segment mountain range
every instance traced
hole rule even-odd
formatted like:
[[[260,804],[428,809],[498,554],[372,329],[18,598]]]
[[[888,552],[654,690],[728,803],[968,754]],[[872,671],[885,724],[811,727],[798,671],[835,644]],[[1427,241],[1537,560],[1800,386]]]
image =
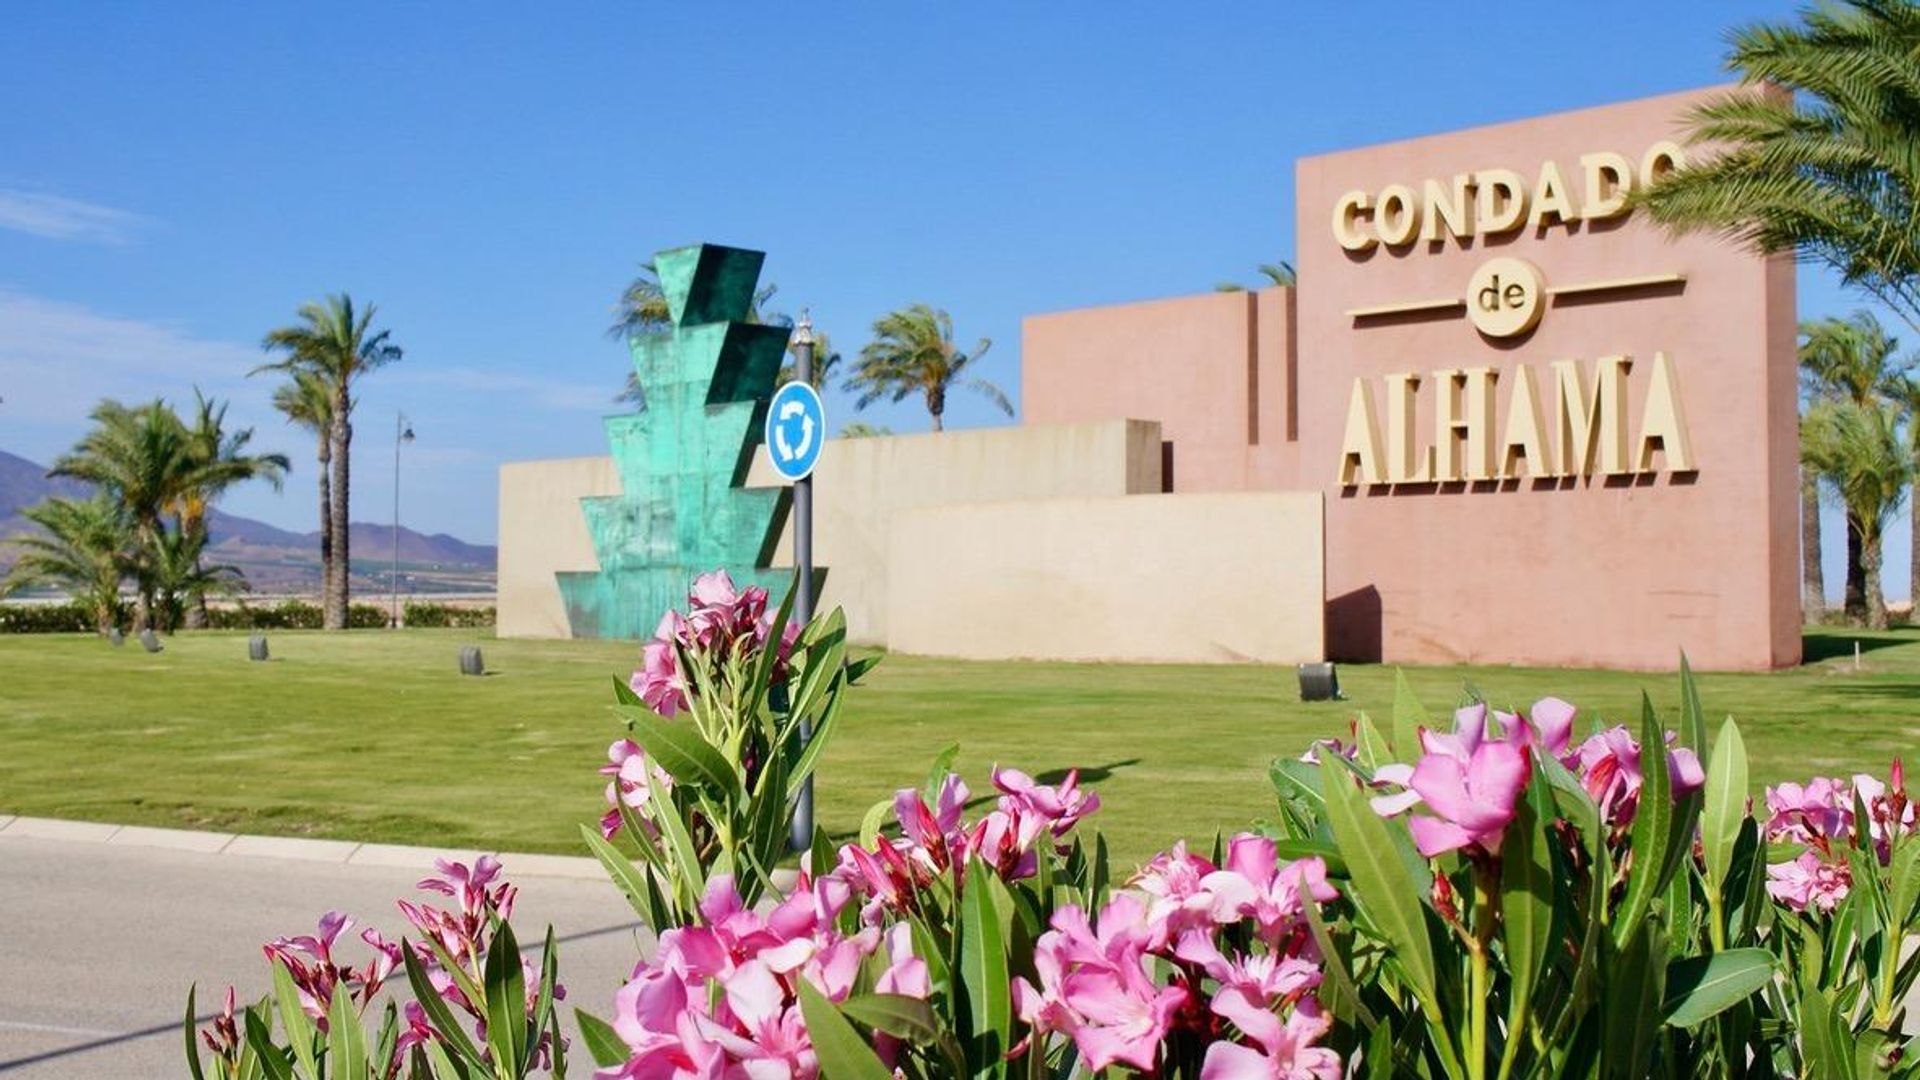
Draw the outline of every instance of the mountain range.
[[[293,532],[256,520],[215,509],[208,516],[210,560],[238,566],[255,590],[273,592],[317,592],[320,584],[319,532]],[[421,592],[492,592],[497,553],[495,546],[472,544],[445,534],[425,534],[403,527],[398,532],[398,557],[407,590]],[[45,466],[0,450],[0,539],[35,528],[19,512],[49,497],[85,497],[90,489],[85,483],[47,476]],[[357,588],[378,589],[387,586],[387,566],[394,553],[394,528],[388,524],[352,522],[349,533]],[[0,542],[0,571],[13,562],[11,546]]]

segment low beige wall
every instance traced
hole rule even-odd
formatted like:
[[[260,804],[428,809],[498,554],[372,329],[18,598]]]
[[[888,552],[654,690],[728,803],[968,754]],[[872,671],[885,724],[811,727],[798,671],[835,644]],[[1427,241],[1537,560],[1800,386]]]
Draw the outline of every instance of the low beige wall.
[[[828,440],[815,471],[815,562],[828,571],[819,605],[844,607],[853,641],[883,645],[887,641],[888,535],[894,513],[920,507],[1034,498],[1117,496],[1160,491],[1160,431],[1157,422],[1105,420],[1094,422],[952,431],[934,434]],[[553,575],[558,570],[592,570],[598,567],[578,502],[582,496],[619,493],[619,483],[610,457],[516,463],[501,467],[500,482],[499,635],[566,638],[570,630]],[[748,486],[775,486],[776,479],[763,454],[755,454]],[[774,566],[792,566],[791,521],[787,522],[778,543]]]
[[[1116,498],[1071,498],[920,509],[895,513],[889,538],[888,637],[891,648],[904,652],[977,659],[1299,663],[1323,658],[1323,506],[1318,492],[1141,495]]]
[[[619,494],[619,480],[610,456],[509,463],[500,468],[497,585],[497,632],[501,637],[568,638],[572,635],[554,575],[557,571],[594,570],[598,566],[579,501],[582,496]]]

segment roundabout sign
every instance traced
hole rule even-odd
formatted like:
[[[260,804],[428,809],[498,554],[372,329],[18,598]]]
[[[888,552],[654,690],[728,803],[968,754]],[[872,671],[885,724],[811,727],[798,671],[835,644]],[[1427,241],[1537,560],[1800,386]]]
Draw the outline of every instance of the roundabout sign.
[[[781,477],[790,482],[797,482],[809,476],[817,463],[825,437],[825,421],[823,404],[817,392],[809,383],[797,380],[781,385],[769,402],[764,439],[772,465]]]

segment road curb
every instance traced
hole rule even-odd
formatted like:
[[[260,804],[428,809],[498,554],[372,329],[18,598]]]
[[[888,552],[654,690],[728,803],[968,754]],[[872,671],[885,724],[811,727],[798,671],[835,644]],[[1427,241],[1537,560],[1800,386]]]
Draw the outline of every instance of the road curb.
[[[417,868],[423,874],[430,872],[436,859],[452,859],[471,864],[482,852],[465,850],[312,838],[260,836],[0,814],[0,840],[15,839],[47,840],[169,850],[209,855],[275,859],[387,868]],[[535,853],[493,853],[514,877],[550,877],[588,880],[605,878],[606,872],[596,859]]]

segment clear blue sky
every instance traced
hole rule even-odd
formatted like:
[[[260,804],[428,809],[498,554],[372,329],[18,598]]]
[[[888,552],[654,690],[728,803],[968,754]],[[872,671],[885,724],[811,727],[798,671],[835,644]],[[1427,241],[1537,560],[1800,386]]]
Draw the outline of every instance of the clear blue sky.
[[[313,527],[311,446],[267,408],[265,379],[245,380],[264,330],[287,321],[299,302],[340,288],[377,303],[408,357],[363,387],[355,452],[355,518],[390,518],[393,412],[405,409],[420,435],[406,453],[406,522],[484,541],[495,536],[495,467],[504,460],[605,453],[599,418],[625,375],[624,351],[603,335],[610,304],[636,266],[656,249],[705,239],[763,249],[784,310],[807,305],[843,351],[857,350],[874,316],[920,299],[949,308],[963,337],[994,340],[982,372],[1018,395],[1019,319],[1025,313],[1205,290],[1293,252],[1292,161],[1301,155],[1719,82],[1728,23],[1790,14],[1791,4],[1646,5],[1582,19],[1572,34],[1548,8],[1510,8],[1512,17],[1437,15],[1432,5],[1281,4],[1191,10],[1178,5],[541,5],[264,5],[191,6],[34,3],[8,5],[0,59],[0,447],[44,462],[74,440],[97,397],[185,396],[194,382],[235,400],[235,412],[298,464],[286,492],[240,491],[227,508],[289,527]],[[1802,271],[1802,316],[1843,312],[1858,302],[1813,271]],[[960,397],[948,412],[955,427],[1004,422],[982,400]],[[924,428],[924,413],[914,401],[866,417],[900,431]],[[1889,591],[1906,594],[1904,527],[1889,550]],[[834,394],[828,404],[845,421],[852,401]]]

